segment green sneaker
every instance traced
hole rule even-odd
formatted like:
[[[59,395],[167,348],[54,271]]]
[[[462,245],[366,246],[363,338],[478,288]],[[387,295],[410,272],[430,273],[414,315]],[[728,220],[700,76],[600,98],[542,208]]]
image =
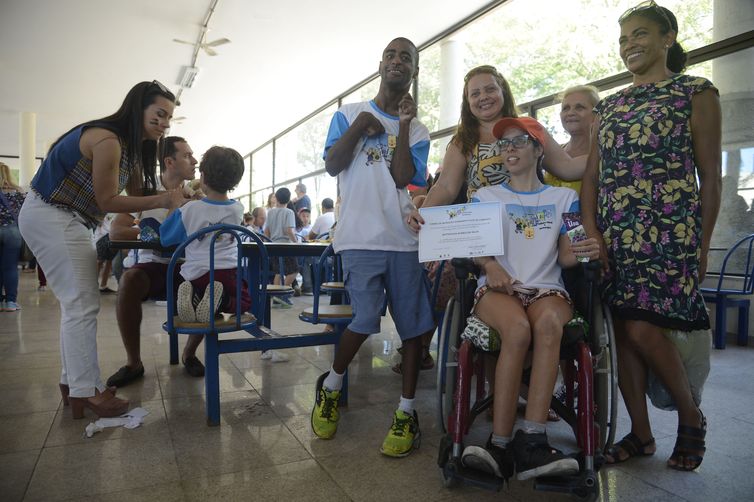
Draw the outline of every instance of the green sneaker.
[[[393,457],[404,457],[410,454],[412,450],[420,446],[421,435],[418,418],[416,411],[412,416],[405,413],[401,410],[396,410],[393,418],[393,422],[380,450],[385,455]]]
[[[316,393],[315,404],[311,416],[311,427],[316,436],[321,439],[330,439],[336,434],[339,418],[338,403],[341,391],[328,391],[323,387],[323,383],[329,372],[325,372],[318,379],[316,383]]]

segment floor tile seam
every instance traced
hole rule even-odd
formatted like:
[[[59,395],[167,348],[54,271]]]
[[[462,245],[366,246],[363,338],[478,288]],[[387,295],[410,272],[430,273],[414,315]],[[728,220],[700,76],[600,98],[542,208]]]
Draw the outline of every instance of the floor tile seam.
[[[60,403],[54,408],[48,409],[42,409],[30,411],[24,411],[16,413],[0,413],[0,419],[7,417],[16,417],[33,414],[50,413],[57,413],[60,407]]]
[[[164,482],[160,482],[147,485],[142,485],[130,488],[114,490],[112,491],[100,491],[92,495],[98,496],[113,495],[120,493],[125,493],[136,490],[147,489],[158,486],[168,484],[172,482],[181,484],[180,478],[173,481]],[[63,499],[61,501],[69,501],[80,500],[82,496],[78,495]],[[183,497],[185,501],[185,493],[181,485],[181,489]]]
[[[328,469],[322,464],[318,458],[312,457],[322,471],[330,478],[335,485],[346,497],[346,498],[352,502],[356,502],[356,499],[353,497],[351,495],[345,486],[341,485],[332,475]],[[327,458],[326,456],[321,458]]]
[[[623,466],[617,466],[613,468],[618,470],[627,475],[669,495],[688,502],[691,502],[691,500],[677,493],[669,491],[669,490],[652,482],[649,480],[638,476],[633,472],[629,470]],[[671,469],[668,466],[667,469]]]
[[[729,418],[733,420],[745,424],[750,425],[754,425],[754,418],[750,419],[741,418],[741,417],[734,416]]]
[[[61,409],[58,409],[53,417],[52,421],[51,421],[41,448],[40,447],[35,461],[34,466],[31,471],[31,474],[26,482],[26,485],[24,489],[24,494],[22,500],[26,499],[31,483],[32,479],[33,479],[40,461],[42,453],[47,447],[45,446],[52,432],[52,428],[54,424],[56,419],[59,414],[64,415],[65,413],[65,408]]]

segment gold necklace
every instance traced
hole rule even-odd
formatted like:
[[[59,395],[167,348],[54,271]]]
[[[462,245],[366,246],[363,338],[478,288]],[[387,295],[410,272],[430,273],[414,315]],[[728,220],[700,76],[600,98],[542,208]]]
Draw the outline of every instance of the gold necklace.
[[[542,187],[540,187],[533,213],[527,210],[528,206],[524,205],[517,192],[511,187],[511,190],[518,201],[519,201],[522,211],[524,211],[524,217],[521,223],[523,234],[526,239],[534,239],[537,220],[536,215],[539,208],[539,204],[542,191]],[[515,222],[518,228],[519,222]]]

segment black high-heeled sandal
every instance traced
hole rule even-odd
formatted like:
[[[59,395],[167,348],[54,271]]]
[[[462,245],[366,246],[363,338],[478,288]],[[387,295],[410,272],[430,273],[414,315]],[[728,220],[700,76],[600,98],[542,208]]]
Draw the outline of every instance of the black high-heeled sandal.
[[[676,470],[685,471],[692,471],[698,468],[702,463],[706,449],[705,439],[707,427],[706,416],[699,410],[701,417],[701,427],[695,427],[680,425],[678,427],[678,436],[672,453],[668,461],[674,460],[675,464],[668,463],[668,467]],[[686,466],[686,461],[692,461],[692,466]]]

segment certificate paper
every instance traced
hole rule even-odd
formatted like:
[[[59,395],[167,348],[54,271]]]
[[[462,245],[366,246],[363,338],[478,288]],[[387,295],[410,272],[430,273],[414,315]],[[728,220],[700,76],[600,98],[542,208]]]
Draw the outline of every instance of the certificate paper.
[[[419,212],[425,221],[419,233],[419,261],[423,262],[448,259],[456,257],[499,256],[503,254],[503,244],[499,202],[483,202],[479,203],[420,208]]]

